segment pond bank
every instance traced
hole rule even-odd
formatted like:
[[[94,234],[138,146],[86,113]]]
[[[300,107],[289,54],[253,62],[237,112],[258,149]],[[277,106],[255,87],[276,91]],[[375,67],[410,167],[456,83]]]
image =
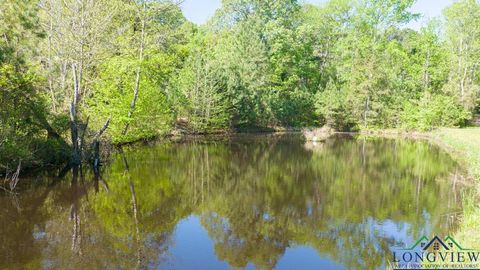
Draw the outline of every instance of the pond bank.
[[[472,248],[480,248],[480,209],[478,206],[478,199],[480,192],[480,128],[450,129],[443,128],[431,133],[432,140],[448,151],[453,158],[465,166],[470,177],[474,178],[476,190],[476,194],[469,195],[465,195],[464,200],[464,210],[463,221],[459,230],[456,235],[456,239],[462,242],[464,246]]]
[[[393,130],[372,130],[362,131],[357,134],[365,136],[392,138],[419,139],[425,139],[439,146],[449,153],[454,159],[462,164],[467,170],[470,177],[480,182],[480,128],[476,127],[474,128],[443,128],[428,132],[406,131],[391,129]]]

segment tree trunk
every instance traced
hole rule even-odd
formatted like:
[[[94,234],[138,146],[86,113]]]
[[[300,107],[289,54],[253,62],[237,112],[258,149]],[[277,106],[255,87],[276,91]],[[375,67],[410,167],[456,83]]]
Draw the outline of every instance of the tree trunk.
[[[137,260],[137,265],[136,269],[146,269],[144,255],[142,249],[140,227],[138,216],[138,209],[137,198],[134,184],[132,180],[131,175],[129,171],[129,165],[122,148],[119,148],[120,152],[124,165],[124,172],[128,177],[129,184],[131,195],[133,218],[135,229],[134,233],[133,233],[135,240]]]
[[[468,70],[467,66],[466,66],[463,73],[460,83],[461,91],[461,101],[464,106],[465,106],[465,81],[467,76],[467,72]]]
[[[365,102],[364,115],[364,126],[367,127],[368,125],[368,114],[369,110],[370,96],[367,96],[367,98]]]
[[[79,84],[77,76],[77,68],[75,64],[71,66],[73,70],[74,90],[73,100],[70,107],[70,116],[71,136],[73,153],[72,158],[72,165],[79,165],[81,162],[79,145],[78,138],[78,134],[77,111],[77,107],[79,96]]]
[[[72,240],[71,249],[75,254],[82,255],[82,247],[81,222],[79,210],[80,208],[79,202],[80,196],[80,191],[78,185],[78,174],[80,169],[78,165],[72,168],[72,174],[71,191],[72,199],[70,217],[73,226],[72,231]]]
[[[92,145],[93,145],[93,153],[94,151],[93,158],[93,162],[94,172],[97,173],[98,173],[100,164],[100,144],[99,139],[108,127],[110,122],[110,118],[108,118],[106,122],[102,128],[95,134]]]
[[[430,65],[430,51],[427,51],[426,59],[425,61],[424,68],[423,85],[424,92],[427,92],[430,81],[429,83],[429,74],[428,70]]]
[[[140,81],[141,70],[141,66],[143,62],[143,55],[145,39],[146,11],[146,3],[144,0],[143,5],[142,19],[141,32],[140,46],[139,57],[139,65],[136,72],[136,76],[134,92],[128,115],[128,119],[131,120],[130,119],[133,115],[137,100],[139,91]],[[129,126],[129,122],[128,121],[125,125],[122,135],[126,135],[128,131]]]

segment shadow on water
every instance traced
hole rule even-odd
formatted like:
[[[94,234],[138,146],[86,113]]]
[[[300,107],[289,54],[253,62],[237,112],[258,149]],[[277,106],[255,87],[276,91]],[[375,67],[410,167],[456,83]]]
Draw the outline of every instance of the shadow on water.
[[[63,181],[45,180],[52,185],[40,185],[22,190],[18,195],[0,196],[0,259],[0,269],[44,268],[49,269],[224,269],[232,268],[285,269],[293,268],[383,269],[392,247],[409,245],[421,235],[445,235],[455,231],[461,209],[460,194],[468,189],[460,181],[462,173],[446,153],[424,142],[400,140],[335,137],[318,144],[306,144],[296,135],[272,136],[249,135],[217,140],[189,140],[185,142],[122,149],[101,172],[74,168],[67,172]]]

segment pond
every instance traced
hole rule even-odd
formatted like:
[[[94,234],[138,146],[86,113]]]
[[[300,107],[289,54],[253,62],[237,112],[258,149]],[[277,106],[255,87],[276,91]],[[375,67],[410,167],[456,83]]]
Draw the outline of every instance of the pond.
[[[113,155],[110,162],[103,167],[100,175],[95,175],[89,170],[72,170],[62,177],[39,177],[24,180],[17,195],[2,194],[0,198],[0,269],[274,269],[383,269],[388,265],[392,248],[409,246],[422,235],[445,235],[455,232],[462,208],[460,194],[468,189],[460,181],[462,172],[449,155],[438,148],[422,141],[335,136],[322,143],[305,143],[298,134],[278,135],[243,135],[212,140],[196,139],[180,142],[127,147]]]

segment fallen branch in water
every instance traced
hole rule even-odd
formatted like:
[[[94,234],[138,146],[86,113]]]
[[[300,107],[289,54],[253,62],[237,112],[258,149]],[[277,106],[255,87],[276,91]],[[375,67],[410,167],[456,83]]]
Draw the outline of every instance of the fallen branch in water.
[[[14,192],[7,189],[0,185],[0,189],[4,190],[5,192],[11,194],[16,195],[18,194]]]
[[[15,172],[10,180],[10,190],[13,191],[18,183],[19,181],[19,176],[21,168],[22,161],[20,158],[17,168],[16,172]]]
[[[0,184],[0,189],[1,189],[8,193],[13,194],[17,194],[12,191],[16,188],[16,187],[19,181],[19,176],[21,169],[22,160],[19,160],[19,165],[18,163],[17,169],[14,174],[10,177],[9,178],[8,167],[7,168],[6,175],[5,173],[4,185],[8,182],[9,184],[10,190],[6,189],[5,187],[1,185]]]

